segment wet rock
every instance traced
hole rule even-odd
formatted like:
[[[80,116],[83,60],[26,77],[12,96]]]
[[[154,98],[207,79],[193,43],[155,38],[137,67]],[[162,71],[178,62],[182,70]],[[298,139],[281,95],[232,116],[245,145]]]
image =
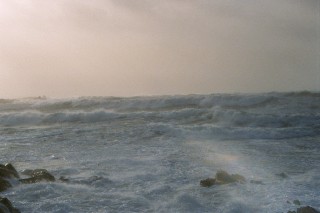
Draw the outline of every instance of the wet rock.
[[[208,178],[200,181],[200,185],[204,187],[209,187],[213,185],[220,185],[232,183],[237,183],[235,182],[241,183],[245,183],[246,181],[244,177],[238,174],[231,174],[231,175],[225,171],[221,170],[216,173],[215,178]]]
[[[274,174],[278,177],[283,178],[283,179],[288,178],[288,175],[287,174],[282,172],[283,173]]]
[[[20,177],[17,171],[11,163],[7,163],[6,165],[5,163],[5,167],[10,171],[11,171],[15,178],[20,178]]]
[[[62,176],[58,179],[62,182],[68,182],[71,181],[67,178],[63,176]]]
[[[260,185],[265,185],[262,181],[254,180],[250,180],[250,183]]]
[[[294,199],[293,204],[297,205],[301,205],[301,202],[299,200],[295,200]]]
[[[45,169],[38,169],[34,170],[30,173],[32,177],[24,179],[20,179],[20,182],[23,183],[27,184],[40,182],[41,181],[47,181],[51,182],[55,181],[55,177],[51,174]]]
[[[234,182],[245,183],[246,181],[245,177],[241,176],[243,175],[236,174],[232,174],[231,176],[234,181]]]
[[[226,171],[221,170],[217,172],[215,177],[217,185],[218,184],[226,184],[238,182],[241,183],[245,183],[246,181],[244,177],[238,174],[233,174],[231,175],[226,172]]]
[[[0,213],[9,213],[9,209],[4,205],[0,203]]]
[[[215,184],[215,179],[213,178],[208,178],[200,181],[200,185],[204,187],[209,187]]]
[[[13,207],[12,203],[6,198],[4,197],[0,197],[0,212],[3,213],[20,213],[20,212],[17,208]]]
[[[218,171],[215,176],[218,183],[221,184],[234,182],[233,177],[232,179],[231,175],[226,172],[222,170],[220,171]]]
[[[6,180],[0,177],[0,192],[3,191],[7,190],[8,188],[12,187],[12,186],[9,181]]]
[[[12,164],[9,163],[4,165],[2,164],[0,164],[0,177],[9,178],[14,178],[12,177],[19,178],[19,175],[15,168],[14,168]]]
[[[297,209],[297,213],[320,213],[320,212],[313,208],[309,206],[304,206],[306,207],[302,207]]]
[[[298,208],[297,211],[289,211],[286,213],[320,213],[320,212],[313,208],[309,206],[305,206],[305,207]]]

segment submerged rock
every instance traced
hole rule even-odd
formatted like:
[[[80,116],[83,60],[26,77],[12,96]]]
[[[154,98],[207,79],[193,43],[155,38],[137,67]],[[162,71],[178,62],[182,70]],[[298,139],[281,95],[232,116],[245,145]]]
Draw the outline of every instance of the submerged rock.
[[[200,181],[200,185],[204,187],[209,187],[213,185],[220,185],[232,183],[237,183],[235,182],[241,183],[245,183],[246,181],[246,180],[242,175],[236,174],[231,174],[231,175],[225,171],[221,170],[216,173],[215,178],[208,178]]]
[[[6,198],[4,197],[0,197],[0,212],[3,213],[20,213],[20,210],[16,209],[18,208],[13,207],[12,203]]]
[[[18,180],[22,183],[26,183],[27,184],[32,183],[36,183],[42,181],[47,181],[51,182],[55,181],[55,177],[51,174],[45,169],[35,169],[37,170],[32,170],[30,178],[22,179]]]
[[[299,200],[295,200],[294,199],[293,204],[297,205],[301,205],[301,202]]]
[[[63,176],[62,176],[58,179],[62,182],[68,182],[71,181],[67,178]]]
[[[12,186],[9,181],[6,180],[0,177],[0,192],[4,191],[11,187],[12,187]]]
[[[200,185],[204,187],[209,187],[215,184],[215,179],[213,178],[208,178],[200,181]]]
[[[284,178],[282,179],[288,178],[288,175],[285,173],[284,172],[275,174],[277,177]]]
[[[262,181],[256,180],[250,180],[250,183],[260,185],[265,185]]]
[[[237,174],[232,174],[231,176],[234,182],[245,183],[246,181],[245,177],[241,175]]]

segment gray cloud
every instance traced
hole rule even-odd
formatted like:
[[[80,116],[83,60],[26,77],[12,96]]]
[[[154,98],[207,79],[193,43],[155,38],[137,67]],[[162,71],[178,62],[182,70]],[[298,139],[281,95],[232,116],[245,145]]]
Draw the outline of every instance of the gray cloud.
[[[38,90],[50,96],[99,95],[125,95],[181,93],[237,92],[281,90],[319,90],[319,56],[320,30],[319,1],[315,0],[304,1],[296,0],[267,1],[257,0],[238,1],[234,0],[180,0],[160,1],[142,0],[138,1],[118,0],[70,1],[66,0],[48,1],[31,0],[21,1],[10,1],[0,0],[0,68],[6,82],[0,82],[0,96],[21,96],[38,95]],[[13,83],[20,86],[12,87]]]

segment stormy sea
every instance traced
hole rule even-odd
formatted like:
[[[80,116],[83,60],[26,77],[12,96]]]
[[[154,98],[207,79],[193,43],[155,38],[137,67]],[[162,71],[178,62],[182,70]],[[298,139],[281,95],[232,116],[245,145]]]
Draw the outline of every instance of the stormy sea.
[[[122,98],[116,97],[82,97],[66,99],[44,98],[0,99],[0,164],[11,163],[24,179],[24,171],[36,169],[45,169],[56,178],[55,182],[42,181],[30,184],[23,184],[13,178],[9,179],[12,187],[0,192],[0,196],[8,198],[16,208],[23,212],[55,212],[59,213],[80,212],[204,212],[227,213],[278,213],[296,210],[300,206],[311,206],[316,209],[320,210],[320,92],[289,92],[285,93],[227,94],[133,97]],[[232,174],[241,174],[247,181],[206,187],[200,186],[200,181],[207,178],[213,178],[220,169]]]

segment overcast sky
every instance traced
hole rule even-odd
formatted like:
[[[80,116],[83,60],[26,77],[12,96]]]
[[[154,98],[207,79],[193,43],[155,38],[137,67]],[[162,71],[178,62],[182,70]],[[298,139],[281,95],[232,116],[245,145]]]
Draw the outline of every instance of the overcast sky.
[[[314,0],[97,0],[0,0],[0,98],[12,98],[45,95],[51,97],[90,96],[125,96],[229,92],[257,92],[311,90],[320,90],[320,0]]]

